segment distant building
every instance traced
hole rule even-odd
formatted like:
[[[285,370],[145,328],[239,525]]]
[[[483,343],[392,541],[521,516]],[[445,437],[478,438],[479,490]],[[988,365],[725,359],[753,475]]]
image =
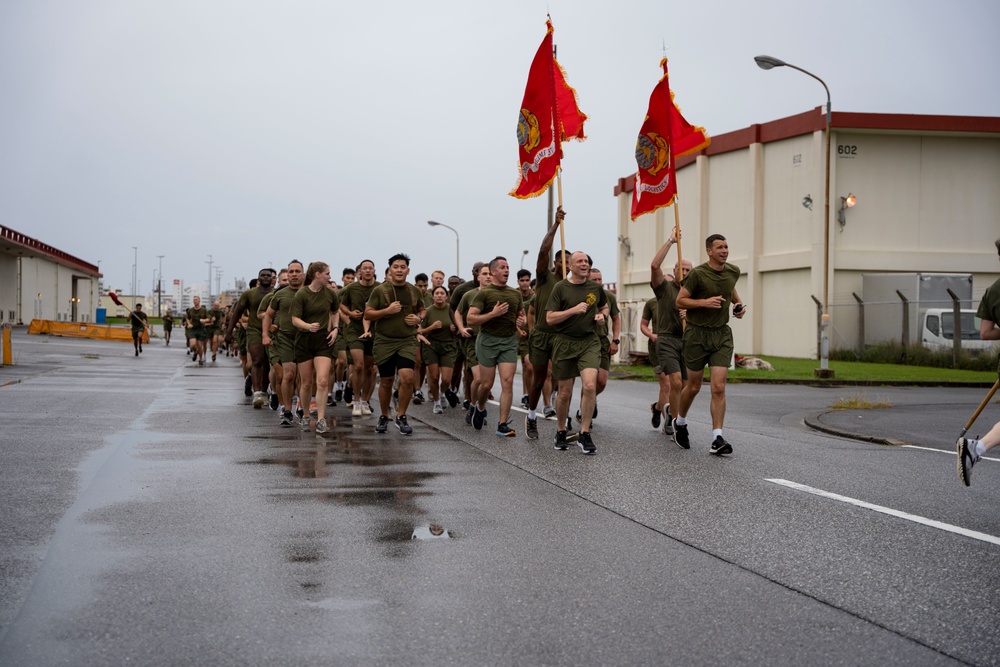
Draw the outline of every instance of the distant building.
[[[937,272],[973,274],[973,299],[977,301],[1000,272],[994,242],[1000,234],[1000,118],[832,112],[828,236],[824,237],[824,208],[826,128],[824,108],[812,111],[716,136],[705,150],[676,160],[683,254],[696,265],[706,260],[704,241],[709,234],[721,233],[729,240],[730,260],[744,272],[736,289],[748,306],[748,316],[733,326],[737,353],[809,358],[817,354],[818,305],[824,294],[824,278],[828,279],[831,349],[857,347],[862,274],[876,272]],[[629,175],[616,183],[619,246],[617,287],[619,301],[641,301],[653,295],[648,283],[652,256],[671,234],[675,211],[669,206],[631,222],[629,216],[634,177]],[[634,348],[646,349],[635,316],[622,323]],[[824,251],[829,247],[829,269],[824,277]],[[845,207],[850,194],[857,198],[854,208]],[[677,259],[673,250],[668,257],[669,266]]]
[[[94,322],[100,291],[100,273],[97,266],[0,224],[0,323],[26,324],[33,319],[74,322]]]

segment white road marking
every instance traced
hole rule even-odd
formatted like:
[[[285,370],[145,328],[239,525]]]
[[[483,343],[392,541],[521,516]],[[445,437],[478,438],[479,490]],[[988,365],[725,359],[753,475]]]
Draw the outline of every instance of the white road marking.
[[[968,537],[1000,546],[1000,538],[987,534],[962,528],[949,524],[863,501],[829,492],[782,479],[766,479],[766,481],[809,493],[822,497],[846,503],[931,527]]]
[[[903,445],[902,448],[909,448],[940,453],[949,454],[953,456],[957,456],[957,452],[953,449],[949,450],[944,450],[936,448],[918,446],[914,445]],[[1000,459],[993,457],[982,456],[977,463],[983,461],[1000,462]]]

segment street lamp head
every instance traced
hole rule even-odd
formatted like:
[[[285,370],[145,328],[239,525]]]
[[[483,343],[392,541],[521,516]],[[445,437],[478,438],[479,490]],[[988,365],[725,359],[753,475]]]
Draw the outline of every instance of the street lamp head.
[[[441,223],[435,221],[429,220],[428,219],[427,224],[430,226],[439,226]]]
[[[759,55],[754,58],[755,61],[760,68],[765,70],[769,70],[775,67],[786,66],[785,62],[779,59],[766,55]]]

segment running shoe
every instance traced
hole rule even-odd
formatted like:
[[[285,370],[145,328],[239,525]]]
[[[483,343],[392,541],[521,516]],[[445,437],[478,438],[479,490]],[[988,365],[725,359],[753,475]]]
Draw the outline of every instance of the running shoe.
[[[351,404],[354,402],[354,395],[353,388],[348,384],[343,391],[343,399],[346,403]]]
[[[310,424],[310,418],[307,416],[301,416],[299,419],[299,426],[302,431],[309,431],[311,427]]]
[[[412,427],[408,423],[406,415],[400,415],[396,418],[395,423],[401,434],[406,435],[412,434]]]
[[[301,407],[297,407],[299,408],[296,408],[296,416],[300,419],[304,416],[304,412]]]
[[[442,414],[443,410],[441,405],[439,401],[437,401],[433,404],[432,413],[435,414]]]
[[[204,366],[204,359],[199,359],[198,364],[200,366]]]
[[[373,411],[369,401],[362,401],[362,416],[369,416],[373,414]]]
[[[317,434],[326,434],[331,432],[331,430],[327,423],[325,418],[317,421],[315,430]]]
[[[358,417],[362,416],[362,408],[361,401],[355,401],[352,410],[352,417]]]
[[[375,428],[375,433],[386,433],[389,421],[388,416],[380,415],[377,424]]]
[[[216,362],[217,353],[213,353],[212,356],[212,361],[215,362]],[[141,352],[141,347],[140,350]]]
[[[309,412],[314,415],[318,413],[318,411],[316,401],[314,396],[310,401],[310,407]]]
[[[526,416],[525,419],[525,430],[527,439],[532,440],[538,439],[537,419],[531,419]]]
[[[521,405],[524,409],[528,409],[529,403],[529,395],[525,393],[522,397],[521,401]]]
[[[465,418],[466,423],[470,425],[472,424],[472,420],[474,411],[476,410],[474,406],[470,406],[467,410]]]
[[[277,393],[271,393],[270,398],[270,404],[269,406],[271,410],[277,410],[280,404],[280,401]]]
[[[516,437],[516,432],[509,426],[507,422],[502,422],[498,424],[495,435],[502,437]]]
[[[424,401],[424,397],[422,391],[418,390],[413,393],[412,398],[412,402],[417,405],[421,405]]]
[[[719,434],[714,440],[710,449],[710,454],[720,456],[731,454],[733,450],[732,446]]]
[[[966,486],[970,486],[971,482],[971,471],[974,464],[981,458],[974,453],[974,445],[977,440],[959,437],[956,443],[958,460],[957,461],[957,470],[960,481]]]
[[[326,405],[329,407],[335,407],[337,403],[332,393],[328,393]]]
[[[650,407],[652,415],[651,420],[652,427],[655,429],[659,429],[661,424],[662,415],[661,411],[657,409],[655,401]]]
[[[465,399],[462,403],[462,406],[464,410],[469,410],[471,405],[471,401],[469,399]]]
[[[565,451],[568,449],[567,432],[565,431],[557,431],[554,442],[554,447],[556,450]]]
[[[584,431],[579,433],[577,443],[582,452],[582,453],[590,455],[596,454],[596,447],[593,442],[589,431]]]
[[[262,409],[265,401],[264,394],[263,392],[255,392],[252,404],[254,409]]]
[[[334,394],[334,401],[337,402],[343,400],[344,396],[344,391],[341,389],[337,389]]]
[[[291,426],[293,422],[293,417],[291,412],[283,409],[280,422],[280,426]]]
[[[543,410],[543,418],[550,418],[555,417],[557,413],[554,408],[550,405],[551,406],[545,406]]]
[[[445,390],[445,397],[450,407],[453,408],[457,406],[459,402],[458,394],[453,390],[449,388]]]
[[[473,406],[474,412],[472,418],[472,424],[475,430],[481,430],[484,424],[485,420],[487,416],[487,410],[480,410],[475,406]]]
[[[683,449],[689,449],[690,446],[689,441],[688,429],[686,424],[682,425],[676,423],[676,419],[672,419],[673,436],[672,434],[673,442]]]
[[[664,408],[663,412],[664,416],[663,427],[663,434],[670,436],[674,435],[673,421],[673,417],[670,411],[670,404],[668,403]]]

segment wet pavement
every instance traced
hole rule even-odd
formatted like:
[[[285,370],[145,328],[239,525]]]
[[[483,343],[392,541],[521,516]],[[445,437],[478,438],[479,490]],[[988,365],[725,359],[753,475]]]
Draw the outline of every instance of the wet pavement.
[[[278,426],[276,412],[251,409],[232,358],[197,368],[177,349],[152,345],[137,359],[127,344],[15,335],[19,366],[0,368],[1,500],[9,510],[0,523],[0,663],[5,664],[636,664],[1000,664],[992,645],[1000,588],[994,566],[998,545],[816,498],[773,483],[783,478],[992,535],[1000,535],[995,511],[1000,465],[981,463],[970,489],[957,488],[951,442],[986,390],[874,389],[895,406],[885,410],[830,413],[830,402],[858,391],[731,385],[727,435],[737,450],[728,460],[707,456],[707,390],[692,413],[692,450],[682,451],[651,429],[647,418],[654,385],[614,381],[599,402],[596,458],[551,449],[554,423],[543,423],[541,441],[499,438],[467,427],[456,409],[432,416],[429,404],[410,409],[415,435],[374,434],[372,417],[353,420],[344,405],[331,409],[333,432],[326,437]],[[889,447],[820,434],[804,426],[806,420],[895,437],[929,449]]]

